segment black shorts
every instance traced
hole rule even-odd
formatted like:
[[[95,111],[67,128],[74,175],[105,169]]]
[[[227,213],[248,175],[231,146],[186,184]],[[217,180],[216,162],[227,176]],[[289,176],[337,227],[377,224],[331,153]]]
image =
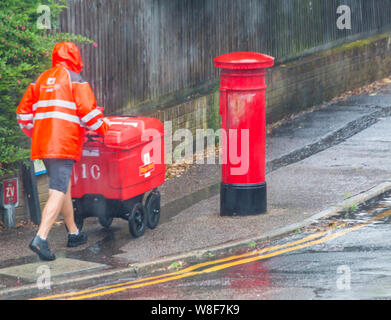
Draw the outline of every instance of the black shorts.
[[[55,190],[65,193],[67,192],[68,187],[72,173],[73,164],[76,162],[72,159],[43,159],[43,161],[47,170],[49,178],[49,188]]]

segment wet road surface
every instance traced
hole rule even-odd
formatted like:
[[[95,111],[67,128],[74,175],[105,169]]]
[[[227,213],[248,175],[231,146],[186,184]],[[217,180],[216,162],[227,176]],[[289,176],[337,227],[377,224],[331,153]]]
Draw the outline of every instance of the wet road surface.
[[[153,300],[166,299],[274,299],[391,299],[391,293],[391,196],[387,195],[372,204],[358,208],[351,207],[339,216],[327,219],[280,239],[260,244],[249,244],[249,248],[221,256],[211,257],[206,261],[161,274],[155,274],[141,278],[119,279],[115,282],[100,283],[90,287],[70,288],[61,292],[53,290],[38,297],[25,297],[43,299],[149,299]]]

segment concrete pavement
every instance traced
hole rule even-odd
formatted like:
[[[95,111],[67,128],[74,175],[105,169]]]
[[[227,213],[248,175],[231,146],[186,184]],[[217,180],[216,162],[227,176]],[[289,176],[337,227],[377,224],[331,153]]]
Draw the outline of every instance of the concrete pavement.
[[[78,249],[66,249],[66,233],[63,225],[54,226],[49,238],[51,247],[61,261],[73,266],[72,272],[57,272],[58,264],[40,262],[27,247],[35,231],[35,227],[27,227],[0,232],[0,298],[5,298],[23,291],[36,290],[39,274],[31,275],[40,265],[47,265],[52,272],[53,282],[58,286],[67,283],[81,281],[93,282],[97,278],[107,277],[112,279],[172,266],[174,262],[185,264],[214,256],[217,252],[237,248],[249,247],[250,243],[259,242],[295,230],[311,223],[318,218],[333,214],[366,201],[391,189],[391,86],[375,95],[354,96],[342,102],[321,106],[285,122],[267,135],[267,158],[268,212],[264,215],[249,217],[219,217],[219,193],[220,170],[219,165],[196,165],[179,178],[169,179],[160,189],[162,196],[162,211],[161,222],[155,230],[147,230],[143,237],[134,240],[129,234],[126,220],[115,219],[109,230],[102,229],[94,218],[86,219],[84,229],[89,234],[89,243]]]

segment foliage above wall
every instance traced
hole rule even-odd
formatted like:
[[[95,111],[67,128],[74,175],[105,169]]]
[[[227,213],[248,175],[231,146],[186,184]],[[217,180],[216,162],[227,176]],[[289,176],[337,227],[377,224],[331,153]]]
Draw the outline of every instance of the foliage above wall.
[[[23,135],[16,122],[15,111],[29,83],[35,79],[44,70],[51,67],[51,51],[57,41],[93,42],[81,36],[55,32],[58,16],[65,7],[65,1],[48,0],[41,3],[29,0],[0,1],[0,176],[11,172],[17,167],[16,162],[29,157],[29,141]]]

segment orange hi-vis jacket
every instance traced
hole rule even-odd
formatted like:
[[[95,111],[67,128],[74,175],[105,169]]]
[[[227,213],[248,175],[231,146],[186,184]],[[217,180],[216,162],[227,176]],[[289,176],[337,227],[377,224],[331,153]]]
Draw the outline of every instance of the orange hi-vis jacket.
[[[103,120],[103,113],[97,109],[96,100],[89,83],[84,81],[79,74],[82,70],[83,65],[78,47],[71,42],[61,42],[54,47],[52,55],[52,68],[39,76],[35,82],[30,84],[17,109],[17,120],[24,133],[32,138],[31,151],[31,159],[58,158],[64,158],[80,160],[82,152],[82,146],[85,128],[96,131],[99,135],[105,135],[108,126]]]

